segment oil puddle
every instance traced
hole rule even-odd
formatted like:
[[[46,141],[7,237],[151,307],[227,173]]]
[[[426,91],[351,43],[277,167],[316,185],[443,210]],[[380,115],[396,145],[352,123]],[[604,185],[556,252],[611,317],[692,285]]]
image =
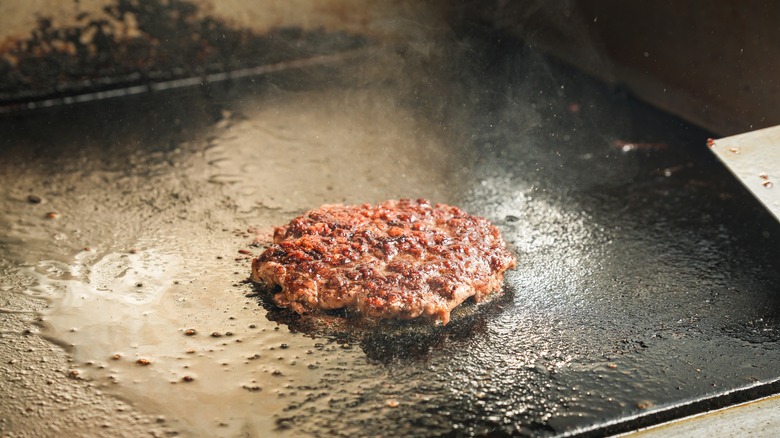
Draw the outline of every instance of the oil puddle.
[[[318,383],[331,362],[354,361],[358,353],[340,349],[334,358],[333,348],[308,337],[291,333],[266,317],[255,300],[243,296],[252,290],[242,282],[248,272],[247,258],[235,252],[236,242],[244,239],[242,231],[208,233],[204,228],[190,227],[186,230],[195,242],[184,247],[177,243],[186,237],[174,228],[151,229],[150,236],[137,238],[137,249],[119,252],[110,250],[117,244],[106,245],[106,250],[85,249],[61,260],[47,259],[21,270],[33,281],[24,294],[50,303],[39,313],[41,334],[70,353],[70,365],[62,374],[127,401],[146,412],[153,413],[176,430],[194,435],[231,436],[247,433],[257,435],[276,428],[276,418],[299,388]],[[231,251],[239,257],[227,256]]]
[[[57,280],[41,278],[33,291],[50,297],[55,304],[42,313],[44,334],[70,351],[73,359],[72,366],[67,372],[71,378],[84,379],[103,391],[131,401],[141,408],[170,418],[178,430],[232,437],[240,433],[260,433],[274,428],[273,417],[285,404],[284,396],[292,382],[300,386],[320,380],[315,370],[326,359],[311,339],[291,335],[260,315],[256,306],[225,285],[235,281],[234,277],[213,273],[192,275],[183,255],[150,250],[129,254],[108,254],[83,269],[84,280]],[[73,268],[70,275],[80,277],[79,268]]]

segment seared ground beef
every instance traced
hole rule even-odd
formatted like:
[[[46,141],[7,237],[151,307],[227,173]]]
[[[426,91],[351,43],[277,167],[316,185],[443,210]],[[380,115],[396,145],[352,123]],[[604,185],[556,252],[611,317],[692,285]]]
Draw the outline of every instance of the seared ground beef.
[[[432,205],[424,199],[412,200],[402,199],[373,206],[368,204],[358,206],[326,205],[294,219],[287,225],[275,229],[273,245],[252,262],[252,279],[278,289],[273,298],[276,304],[299,313],[306,313],[315,310],[348,309],[370,318],[393,318],[408,319],[424,317],[448,323],[451,310],[471,296],[478,302],[501,289],[505,270],[516,267],[516,258],[506,249],[498,229],[486,219],[466,214],[458,208],[442,204]]]

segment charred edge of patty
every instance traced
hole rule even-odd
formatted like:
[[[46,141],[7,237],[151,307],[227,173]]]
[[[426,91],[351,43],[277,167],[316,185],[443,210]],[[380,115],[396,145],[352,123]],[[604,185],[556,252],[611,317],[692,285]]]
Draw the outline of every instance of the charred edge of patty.
[[[446,325],[450,322],[452,312],[472,298],[474,304],[489,302],[504,293],[503,283],[506,271],[496,273],[493,282],[499,286],[486,293],[479,293],[472,287],[468,285],[461,285],[463,292],[458,295],[458,299],[445,302],[450,305],[439,305],[425,306],[421,311],[413,313],[406,312],[390,313],[386,311],[379,311],[373,312],[364,308],[348,306],[325,308],[307,301],[295,300],[296,292],[289,293],[286,287],[277,279],[261,273],[268,267],[257,258],[253,260],[252,272],[250,279],[264,289],[264,292],[269,294],[274,305],[279,308],[288,310],[298,315],[319,315],[342,318],[346,317],[364,321],[389,321],[396,320],[409,321],[423,318]],[[514,268],[514,263],[506,270]]]

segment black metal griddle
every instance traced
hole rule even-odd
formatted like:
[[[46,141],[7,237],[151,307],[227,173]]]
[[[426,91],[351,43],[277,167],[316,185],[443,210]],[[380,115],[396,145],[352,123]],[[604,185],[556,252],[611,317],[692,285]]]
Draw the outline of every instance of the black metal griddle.
[[[708,152],[704,142],[709,134],[636,101],[618,89],[606,87],[523,46],[519,41],[461,34],[459,50],[449,61],[451,77],[441,80],[459,90],[456,96],[428,94],[425,101],[416,100],[417,91],[408,90],[407,105],[419,114],[425,114],[454,133],[453,154],[463,155],[462,192],[453,202],[496,223],[519,260],[518,269],[507,276],[506,294],[482,306],[465,305],[446,327],[396,326],[359,333],[317,331],[277,310],[257,308],[293,332],[308,330],[326,345],[352,342],[370,368],[346,369],[336,361],[326,364],[320,384],[298,390],[330,394],[327,404],[317,397],[291,402],[276,417],[278,432],[398,436],[477,435],[606,435],[778,392],[780,381],[780,226]],[[106,144],[117,144],[137,120],[178,120],[177,126],[154,125],[168,145],[189,136],[213,114],[247,98],[262,99],[264,87],[298,89],[327,86],[348,91],[351,84],[338,81],[337,71],[320,83],[308,73],[287,73],[258,80],[242,79],[225,84],[55,108],[45,113],[0,118],[0,155],[16,153],[13,142],[44,125],[53,139],[68,129],[76,113],[106,114],[106,121],[117,125],[95,133]],[[41,154],[57,155],[57,144],[38,135]],[[390,409],[374,410],[388,399],[400,402]],[[339,392],[347,384],[360,388],[359,394]],[[139,105],[148,112],[134,116]],[[348,350],[333,349],[336,358]]]

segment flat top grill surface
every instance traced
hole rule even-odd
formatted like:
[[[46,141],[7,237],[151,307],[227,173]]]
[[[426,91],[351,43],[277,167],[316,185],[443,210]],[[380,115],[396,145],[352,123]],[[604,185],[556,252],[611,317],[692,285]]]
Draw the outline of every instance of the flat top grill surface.
[[[708,134],[552,62],[513,41],[499,43],[487,37],[469,37],[447,50],[441,71],[419,61],[416,54],[382,50],[336,67],[312,68],[202,87],[68,106],[0,120],[0,179],[2,186],[2,273],[3,357],[17,357],[6,375],[11,376],[43,357],[32,375],[53,376],[55,391],[78,394],[87,382],[104,391],[68,402],[76,406],[117,394],[145,413],[165,415],[167,428],[192,434],[223,435],[272,429],[281,434],[547,434],[615,432],[777,391],[780,353],[780,227],[705,148]],[[519,259],[518,268],[508,276],[505,295],[482,306],[464,306],[446,327],[392,326],[381,331],[318,324],[270,307],[253,285],[239,282],[249,274],[248,259],[236,250],[249,248],[252,238],[323,202],[375,202],[398,197],[427,197],[494,220]],[[25,408],[21,399],[47,400],[38,379],[26,390],[22,380],[3,379],[0,391],[20,397],[0,402],[3,414]],[[25,350],[35,341],[25,326],[62,346],[64,351]],[[40,423],[69,415],[41,409]],[[428,81],[404,82],[420,72]]]

